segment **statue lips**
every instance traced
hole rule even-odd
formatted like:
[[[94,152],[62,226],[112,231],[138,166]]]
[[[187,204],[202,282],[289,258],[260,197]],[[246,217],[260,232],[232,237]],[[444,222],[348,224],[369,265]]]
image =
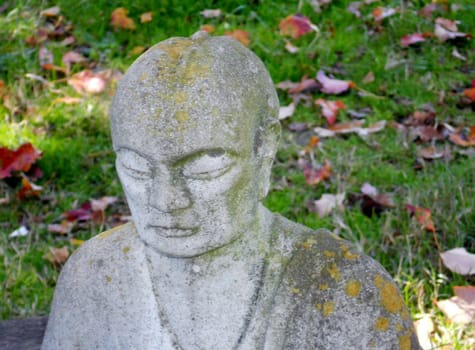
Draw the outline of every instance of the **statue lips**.
[[[147,228],[152,229],[160,236],[164,237],[165,238],[184,237],[188,237],[193,235],[197,233],[198,229],[196,228],[186,228],[177,226],[169,227],[157,225],[148,225]]]

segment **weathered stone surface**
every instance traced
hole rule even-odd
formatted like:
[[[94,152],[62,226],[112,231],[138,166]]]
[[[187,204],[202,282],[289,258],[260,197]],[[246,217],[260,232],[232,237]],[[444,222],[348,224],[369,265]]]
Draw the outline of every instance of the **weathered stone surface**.
[[[111,115],[113,142],[117,157],[117,169],[135,222],[103,233],[87,242],[68,260],[58,281],[43,349],[161,349],[165,350],[238,349],[242,350],[313,349],[418,349],[411,319],[397,288],[383,268],[369,257],[356,252],[344,241],[323,230],[314,231],[270,212],[260,203],[267,193],[271,166],[277,146],[279,127],[277,120],[278,100],[271,80],[261,61],[251,52],[232,39],[199,33],[191,38],[172,38],[153,47],[134,63],[121,81],[113,103]]]

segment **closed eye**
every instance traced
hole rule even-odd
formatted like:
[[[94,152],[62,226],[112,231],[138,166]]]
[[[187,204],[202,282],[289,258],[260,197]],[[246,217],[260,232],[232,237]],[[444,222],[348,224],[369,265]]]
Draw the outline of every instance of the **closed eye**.
[[[220,177],[229,171],[235,165],[235,160],[229,155],[224,152],[208,152],[195,157],[183,165],[183,175],[188,178],[199,180],[208,180]]]
[[[135,152],[130,150],[125,149],[121,149],[117,154],[117,159],[116,164],[118,169],[122,170],[125,174],[139,180],[151,179],[152,175],[152,168],[149,161]]]

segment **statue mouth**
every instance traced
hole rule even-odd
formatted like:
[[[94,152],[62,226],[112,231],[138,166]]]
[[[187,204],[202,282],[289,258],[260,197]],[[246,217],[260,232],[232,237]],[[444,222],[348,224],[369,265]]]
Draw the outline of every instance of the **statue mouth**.
[[[198,229],[196,228],[171,227],[160,226],[148,225],[148,229],[152,229],[160,236],[166,238],[184,237],[188,237],[193,235],[197,233]]]

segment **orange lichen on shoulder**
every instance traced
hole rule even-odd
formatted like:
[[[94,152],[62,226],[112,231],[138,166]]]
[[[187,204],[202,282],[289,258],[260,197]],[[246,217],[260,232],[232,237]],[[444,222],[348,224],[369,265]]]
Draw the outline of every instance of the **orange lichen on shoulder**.
[[[380,295],[381,303],[386,310],[391,313],[403,312],[405,309],[405,305],[403,300],[399,293],[399,291],[395,285],[391,282],[386,280],[380,275],[376,275],[374,280],[376,287],[380,290]]]
[[[342,253],[342,254],[345,259],[352,260],[359,258],[360,258],[360,255],[355,253],[352,253],[349,246],[345,244],[341,244],[340,246]]]
[[[339,281],[342,279],[341,273],[336,263],[332,263],[328,268],[327,266],[327,270],[329,274],[334,280],[338,282]]]
[[[375,327],[378,331],[385,331],[388,329],[389,325],[389,321],[387,318],[383,317],[380,317],[376,320]]]
[[[322,313],[324,317],[326,317],[333,313],[335,308],[335,303],[333,302],[325,302],[322,307]]]
[[[349,280],[346,285],[346,294],[351,297],[355,297],[359,295],[361,288],[361,284],[359,281],[355,280]]]
[[[399,346],[400,350],[411,350],[412,346],[411,345],[411,338],[410,334],[406,334],[399,337]]]

